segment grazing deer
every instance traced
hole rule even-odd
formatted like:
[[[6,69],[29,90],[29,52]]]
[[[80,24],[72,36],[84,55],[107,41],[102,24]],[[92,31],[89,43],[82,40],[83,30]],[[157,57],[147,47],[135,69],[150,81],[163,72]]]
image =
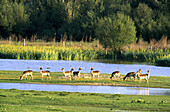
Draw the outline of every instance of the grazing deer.
[[[51,81],[50,71],[49,70],[43,71],[42,72],[42,67],[40,67],[41,80],[43,80],[43,76],[48,76],[47,79],[48,81],[48,77],[49,77]]]
[[[116,71],[112,73],[110,79],[112,79],[114,77],[119,77],[120,79],[120,71]]]
[[[79,71],[74,71],[73,73],[73,77],[77,77],[80,78],[80,73],[82,69],[80,68],[79,67]]]
[[[127,73],[127,74],[123,79],[124,81],[127,77],[131,78],[132,76],[135,80],[136,73],[134,72],[131,72]],[[141,73],[142,71],[140,68],[138,72]]]
[[[137,74],[136,72],[138,78],[140,81],[140,83],[142,79],[145,79],[147,82],[147,84],[150,76],[150,71],[152,70],[147,70],[148,74],[143,74],[138,71],[137,70]]]
[[[99,79],[100,71],[92,71],[94,70],[91,66],[91,77],[94,78],[94,76],[98,76],[98,81]]]
[[[64,68],[61,69],[63,72],[64,77],[69,77],[71,81],[73,73],[74,69],[75,68],[71,68],[71,71],[64,71]]]
[[[29,78],[26,76],[30,76],[30,79],[31,77],[33,81],[33,74],[32,76],[33,72],[32,70],[26,70],[28,71],[24,71],[22,75],[21,77],[20,75],[20,80],[24,79],[23,78],[24,76],[26,80]]]

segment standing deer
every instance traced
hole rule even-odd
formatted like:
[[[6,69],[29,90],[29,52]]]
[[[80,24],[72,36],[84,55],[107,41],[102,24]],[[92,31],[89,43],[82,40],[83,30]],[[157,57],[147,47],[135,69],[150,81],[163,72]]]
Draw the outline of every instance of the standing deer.
[[[71,68],[71,71],[64,71],[64,68],[61,69],[63,72],[64,77],[69,77],[71,81],[72,77],[74,68]]]
[[[20,75],[20,80],[24,79],[23,78],[24,76],[27,81],[28,77],[26,76],[30,76],[29,80],[31,77],[33,81],[33,74],[32,76],[33,72],[32,70],[26,70],[28,71],[24,71],[22,75],[21,77]]]
[[[49,76],[50,80],[51,80],[50,71],[49,70],[43,71],[42,72],[42,67],[40,67],[41,80],[43,80],[43,76],[47,76],[47,81]]]
[[[77,77],[80,78],[80,73],[82,69],[80,68],[79,67],[79,71],[74,71],[73,73],[73,77]]]
[[[110,79],[112,79],[114,77],[119,77],[120,79],[120,71],[114,71],[111,75]]]
[[[100,71],[92,71],[94,70],[91,66],[91,77],[94,78],[94,76],[98,76],[98,81],[99,79]]]
[[[137,72],[137,76],[141,83],[142,78],[143,80],[144,78],[147,82],[147,84],[150,76],[150,71],[152,70],[147,70],[148,74],[143,74],[138,71]]]

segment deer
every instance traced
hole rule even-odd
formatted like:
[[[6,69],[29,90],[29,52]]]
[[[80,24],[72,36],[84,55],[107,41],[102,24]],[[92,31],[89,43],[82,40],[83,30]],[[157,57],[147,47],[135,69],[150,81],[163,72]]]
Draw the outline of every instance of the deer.
[[[24,76],[27,81],[28,77],[26,76],[30,76],[30,79],[31,77],[33,81],[33,74],[32,76],[33,72],[32,70],[26,70],[28,71],[24,71],[22,75],[20,76],[20,80],[24,79],[23,78]]]
[[[98,81],[99,79],[100,71],[92,71],[94,70],[91,66],[91,77],[94,78],[94,76],[98,76]]]
[[[80,66],[79,71],[74,71],[73,73],[73,77],[77,77],[80,78],[80,73],[82,69],[81,68]]]
[[[69,77],[71,81],[73,73],[74,69],[75,68],[71,68],[71,71],[64,71],[64,68],[61,69],[63,72],[64,77]]]
[[[150,71],[152,70],[147,70],[148,74],[143,74],[138,71],[137,70],[137,74],[136,72],[138,78],[140,81],[140,83],[142,79],[145,79],[147,82],[147,84],[150,76]]]
[[[120,79],[120,71],[114,71],[111,75],[110,79],[112,79],[114,77],[119,77]]]
[[[135,80],[136,73],[134,72],[131,72],[127,73],[127,74],[123,79],[124,81],[127,77],[131,77],[129,78],[133,77]],[[141,73],[142,71],[140,68],[138,72]]]
[[[40,67],[41,80],[43,80],[43,76],[48,76],[47,79],[48,81],[48,77],[49,77],[51,81],[50,71],[49,70],[43,71],[42,72],[42,67]],[[48,69],[49,69],[49,68],[48,67]]]

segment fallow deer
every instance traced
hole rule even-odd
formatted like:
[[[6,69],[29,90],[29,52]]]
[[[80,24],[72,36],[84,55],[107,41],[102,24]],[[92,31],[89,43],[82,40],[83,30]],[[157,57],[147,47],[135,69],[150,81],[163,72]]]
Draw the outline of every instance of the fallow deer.
[[[138,70],[137,72],[137,76],[141,83],[142,78],[143,80],[144,78],[147,82],[147,84],[150,76],[150,71],[152,70],[147,70],[148,74],[141,74]]]
[[[134,72],[131,72],[127,73],[127,75],[122,79],[125,80],[127,78],[129,78],[133,77],[135,80],[136,73]],[[142,71],[140,68],[138,72],[141,73]]]
[[[111,75],[110,79],[112,79],[114,77],[119,77],[120,79],[120,71],[114,71]]]
[[[49,76],[50,80],[51,80],[50,71],[49,70],[43,71],[42,72],[42,67],[40,67],[41,80],[43,80],[43,76],[47,76],[47,81]]]
[[[74,71],[73,73],[73,77],[77,77],[80,78],[80,73],[82,69],[80,68],[79,67],[79,71]]]
[[[71,68],[71,71],[64,71],[64,68],[61,69],[63,72],[64,77],[69,77],[71,81],[72,77],[74,68]]]
[[[99,79],[100,71],[92,71],[94,70],[91,66],[91,77],[94,78],[94,76],[98,76],[98,81]]]
[[[27,81],[28,77],[29,75],[31,79],[32,78],[33,81],[33,74],[32,76],[33,72],[32,70],[26,70],[28,71],[24,71],[22,75],[21,77],[20,75],[20,80],[24,79],[23,78],[24,76]]]

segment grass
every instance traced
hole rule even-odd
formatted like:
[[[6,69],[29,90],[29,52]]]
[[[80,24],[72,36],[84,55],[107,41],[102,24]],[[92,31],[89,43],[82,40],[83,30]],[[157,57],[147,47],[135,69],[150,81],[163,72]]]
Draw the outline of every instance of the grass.
[[[83,93],[61,92],[56,92],[40,91],[36,91],[30,90],[32,91],[16,90],[17,89],[4,90],[0,89],[0,111],[3,112],[24,112],[22,111],[29,112],[49,112],[53,111],[58,112],[103,112],[124,111],[143,111],[147,111],[149,112],[154,111],[159,111],[166,112],[170,111],[170,97],[168,96],[150,96],[132,95],[110,94],[87,93]]]
[[[79,78],[81,79],[74,78],[70,82],[69,78],[63,78],[63,74],[62,73],[54,72],[51,73],[52,79],[53,80],[47,80],[45,76],[43,81],[42,79],[41,81],[41,77],[39,72],[33,72],[34,80],[21,80],[20,81],[19,76],[22,75],[22,71],[0,71],[0,82],[20,83],[32,83],[49,84],[61,84],[78,85],[102,85],[123,86],[141,87],[147,87],[164,88],[170,88],[170,77],[163,77],[151,76],[149,80],[149,81],[148,85],[145,80],[142,80],[140,84],[136,78],[136,80],[130,79],[123,81],[122,79],[124,76],[125,75],[121,75],[121,79],[118,78],[117,79],[109,80],[110,74],[102,74],[101,73],[99,81],[97,78],[93,79],[89,78]],[[90,74],[84,73],[80,74],[83,75],[89,75],[90,77]]]

